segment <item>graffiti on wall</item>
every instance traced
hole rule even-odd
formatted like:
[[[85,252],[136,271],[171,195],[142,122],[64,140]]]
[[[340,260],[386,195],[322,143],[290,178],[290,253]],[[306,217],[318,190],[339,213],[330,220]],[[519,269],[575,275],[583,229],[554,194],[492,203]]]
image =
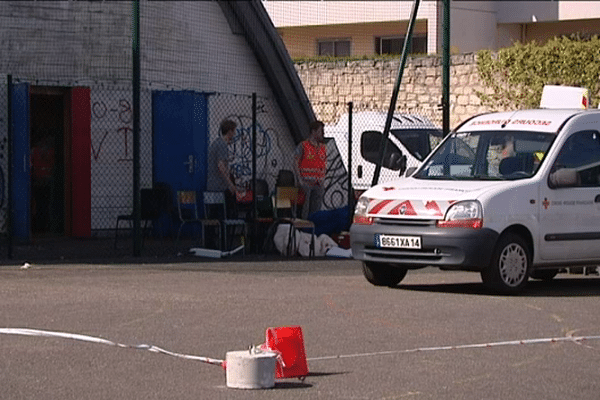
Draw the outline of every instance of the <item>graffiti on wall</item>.
[[[334,140],[329,140],[327,143],[327,171],[325,181],[325,189],[323,203],[323,207],[326,209],[337,209],[348,205],[348,174]]]
[[[130,88],[104,87],[91,87],[91,119],[90,123],[91,133],[91,179],[92,191],[91,204],[92,230],[109,229],[113,226],[116,216],[130,212],[132,203],[133,169],[133,107]],[[140,94],[140,184],[144,187],[151,185],[152,175],[151,92],[143,89]]]
[[[106,141],[109,134],[116,134],[117,140],[109,142],[111,147],[110,152],[118,154],[116,161],[132,161],[129,142],[131,141],[132,127],[132,108],[129,100],[120,98],[115,104],[108,104],[103,100],[98,100],[93,102],[92,107],[92,117],[98,130],[92,134],[91,150],[94,162],[99,160],[104,151],[106,153]]]
[[[256,118],[262,122],[257,121],[256,132],[256,173],[257,179],[265,179],[269,184],[269,188],[273,189],[279,170],[292,168],[295,146],[292,141],[286,146],[281,139],[276,130],[264,123],[265,118]],[[238,124],[235,136],[230,147],[233,153],[230,165],[238,189],[244,198],[251,186],[252,174],[252,118],[246,115],[230,114],[226,118],[233,120]],[[323,205],[323,209],[336,209],[348,205],[348,175],[334,141],[330,140],[327,145],[328,159],[327,173],[325,183]],[[264,107],[259,107],[257,113],[267,114]]]

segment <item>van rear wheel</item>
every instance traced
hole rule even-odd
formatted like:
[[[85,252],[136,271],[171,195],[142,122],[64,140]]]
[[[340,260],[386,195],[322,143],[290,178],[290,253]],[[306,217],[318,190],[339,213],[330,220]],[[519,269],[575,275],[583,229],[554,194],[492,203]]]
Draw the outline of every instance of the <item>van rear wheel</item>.
[[[530,249],[526,241],[519,235],[512,233],[506,233],[500,237],[494,251],[490,265],[481,271],[483,283],[494,290],[505,293],[515,293],[521,290],[526,286],[529,274],[529,270],[532,258]]]
[[[376,286],[383,286],[394,287],[407,275],[407,268],[393,266],[385,263],[363,262],[363,273],[368,282]]]

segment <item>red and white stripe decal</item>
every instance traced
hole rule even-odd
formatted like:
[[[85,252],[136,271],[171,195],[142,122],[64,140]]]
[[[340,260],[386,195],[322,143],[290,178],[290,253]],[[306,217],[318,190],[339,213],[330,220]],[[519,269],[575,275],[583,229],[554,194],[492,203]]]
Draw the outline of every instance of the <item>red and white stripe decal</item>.
[[[383,216],[388,215],[397,216],[399,215],[410,216],[443,217],[445,210],[456,201],[434,201],[412,200],[372,200],[369,205],[368,214],[372,215]]]

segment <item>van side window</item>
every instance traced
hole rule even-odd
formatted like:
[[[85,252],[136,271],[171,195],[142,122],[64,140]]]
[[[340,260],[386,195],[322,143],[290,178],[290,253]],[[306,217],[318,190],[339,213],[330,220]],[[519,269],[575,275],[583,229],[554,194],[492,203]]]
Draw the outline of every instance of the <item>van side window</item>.
[[[441,140],[443,137],[443,133],[441,130],[431,129],[396,129],[389,132],[396,137],[417,160],[422,161]]]
[[[551,170],[551,179],[558,171],[563,170],[558,175],[566,176],[571,175],[573,179],[567,186],[583,187],[600,186],[600,133],[597,131],[582,131],[574,134],[569,137],[563,146]],[[569,170],[570,174],[565,173]]]

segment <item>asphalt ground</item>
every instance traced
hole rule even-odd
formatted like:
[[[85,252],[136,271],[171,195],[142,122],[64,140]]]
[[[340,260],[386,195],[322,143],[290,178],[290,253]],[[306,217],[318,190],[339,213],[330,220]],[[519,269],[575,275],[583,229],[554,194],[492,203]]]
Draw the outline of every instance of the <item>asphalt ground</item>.
[[[143,350],[69,338],[0,333],[0,399],[553,399],[600,399],[600,313],[598,309],[600,278],[592,276],[561,274],[552,282],[534,282],[519,296],[501,296],[488,293],[476,273],[438,271],[430,268],[410,272],[398,288],[378,288],[366,283],[357,260],[234,260],[206,262],[180,259],[164,263],[31,263],[27,269],[17,262],[0,266],[0,329],[24,328],[82,335],[127,345],[148,344],[179,354],[224,359],[227,353],[263,343],[267,327],[301,326],[310,372],[304,381],[294,378],[278,380],[272,389],[249,390],[228,388],[223,368],[195,360]]]

